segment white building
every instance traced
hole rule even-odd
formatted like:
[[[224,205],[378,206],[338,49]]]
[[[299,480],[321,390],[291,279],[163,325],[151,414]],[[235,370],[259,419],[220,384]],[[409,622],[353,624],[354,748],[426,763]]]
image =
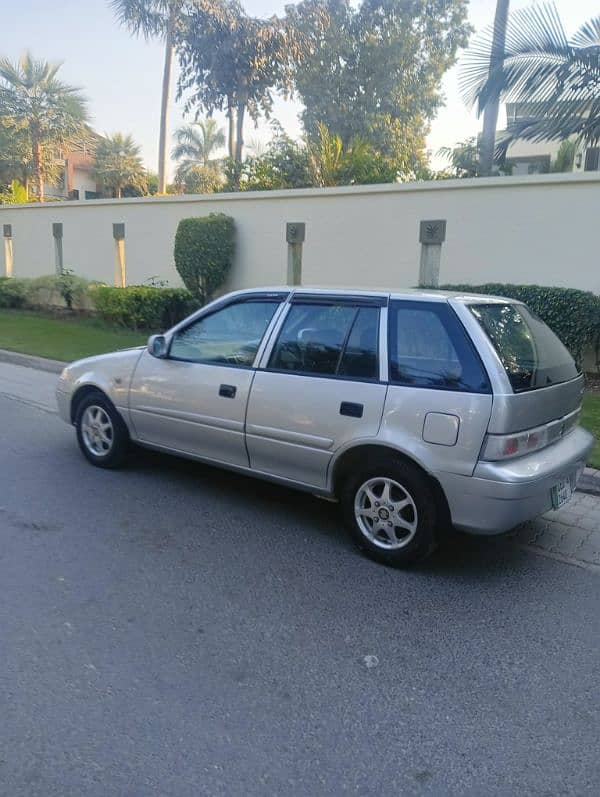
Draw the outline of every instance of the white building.
[[[46,194],[48,198],[66,199],[76,200],[81,199],[96,199],[102,197],[102,188],[97,182],[94,174],[95,160],[95,140],[90,143],[83,142],[73,145],[68,149],[58,152],[56,160],[62,171],[61,177],[57,184],[46,186]]]
[[[544,173],[551,171],[551,167],[557,156],[561,141],[546,141],[536,142],[520,140],[510,146],[507,153],[506,164],[512,166],[512,175],[522,175]],[[595,171],[600,171],[600,146],[590,147],[580,145],[576,148],[572,172]],[[507,127],[521,120],[535,118],[536,103],[506,103]]]

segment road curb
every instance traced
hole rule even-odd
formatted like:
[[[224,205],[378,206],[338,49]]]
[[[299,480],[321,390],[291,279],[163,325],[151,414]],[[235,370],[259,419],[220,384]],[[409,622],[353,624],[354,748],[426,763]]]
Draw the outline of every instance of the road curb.
[[[38,370],[59,374],[68,363],[61,361],[54,360],[20,353],[7,350],[0,349],[0,362],[4,362],[31,368]]]
[[[577,489],[582,492],[588,493],[594,495],[600,496],[600,470],[592,468],[586,467],[583,474],[578,482]]]

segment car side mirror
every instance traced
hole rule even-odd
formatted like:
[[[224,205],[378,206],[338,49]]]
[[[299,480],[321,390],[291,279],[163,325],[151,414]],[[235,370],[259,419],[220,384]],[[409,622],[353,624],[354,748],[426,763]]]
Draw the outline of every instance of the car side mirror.
[[[167,357],[168,349],[167,341],[165,335],[151,335],[148,341],[147,347],[150,354],[155,357],[160,359],[164,359]]]

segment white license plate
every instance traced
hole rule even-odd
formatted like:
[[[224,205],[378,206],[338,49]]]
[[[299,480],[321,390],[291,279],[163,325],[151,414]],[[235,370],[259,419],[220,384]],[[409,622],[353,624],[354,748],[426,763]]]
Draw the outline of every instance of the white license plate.
[[[552,505],[555,510],[559,508],[569,501],[572,495],[572,487],[570,478],[561,480],[551,488]]]

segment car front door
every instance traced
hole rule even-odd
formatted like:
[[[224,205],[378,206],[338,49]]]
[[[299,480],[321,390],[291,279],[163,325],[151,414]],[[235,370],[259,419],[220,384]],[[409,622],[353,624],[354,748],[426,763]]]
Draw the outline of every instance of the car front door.
[[[253,383],[247,412],[246,437],[251,467],[255,470],[320,488],[326,485],[328,467],[335,450],[350,440],[375,437],[380,426],[387,386],[380,381],[378,344],[381,310],[387,301],[386,297],[353,298],[298,294],[292,299],[271,351],[265,352]]]
[[[225,463],[247,467],[249,463],[244,437],[244,425],[248,398],[254,374],[254,364],[262,340],[287,294],[249,294],[202,316],[177,329],[170,338],[168,356],[161,360],[145,351],[139,361],[130,386],[130,417],[140,442]]]

